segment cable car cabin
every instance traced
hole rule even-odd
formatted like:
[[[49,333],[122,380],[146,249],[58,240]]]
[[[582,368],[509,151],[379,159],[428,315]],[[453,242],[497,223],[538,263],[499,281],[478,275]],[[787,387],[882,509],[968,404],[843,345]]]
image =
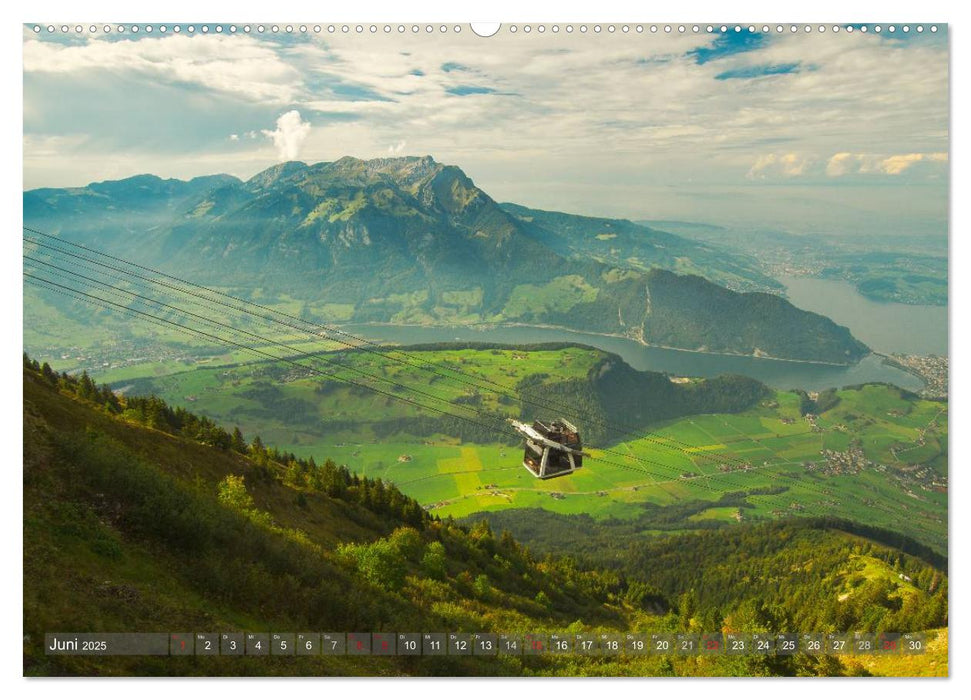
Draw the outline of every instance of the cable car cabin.
[[[510,419],[510,424],[525,438],[525,448],[523,465],[535,478],[546,479],[569,475],[582,466],[583,453],[581,439],[577,428],[566,420],[560,419],[547,423],[535,421],[530,425]]]

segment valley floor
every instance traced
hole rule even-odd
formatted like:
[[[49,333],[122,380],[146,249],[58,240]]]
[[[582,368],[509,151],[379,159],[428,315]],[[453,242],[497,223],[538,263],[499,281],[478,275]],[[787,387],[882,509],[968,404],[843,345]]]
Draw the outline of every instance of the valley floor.
[[[841,517],[896,531],[946,552],[947,510],[947,402],[920,399],[889,385],[867,385],[830,392],[830,404],[821,412],[804,415],[803,398],[795,392],[778,391],[744,412],[694,415],[627,430],[627,425],[587,449],[592,456],[578,472],[567,478],[537,481],[521,466],[522,448],[513,441],[499,442],[489,435],[460,438],[437,431],[432,423],[415,435],[413,417],[422,415],[390,398],[319,379],[290,366],[259,363],[195,369],[161,376],[118,380],[130,393],[156,393],[173,404],[184,406],[305,457],[330,458],[360,474],[394,483],[435,515],[463,517],[479,512],[536,506],[557,513],[586,513],[598,518],[637,518],[649,507],[707,501],[709,508],[696,508],[682,525],[687,530],[709,522],[731,523],[801,515]],[[550,381],[584,377],[601,355],[597,350],[573,346],[554,350],[405,350],[408,360],[446,369],[441,378],[365,353],[340,355],[342,361],[378,379],[418,387],[445,400],[449,410],[481,409],[503,415],[519,415],[514,387],[529,376],[543,376]],[[451,376],[487,387],[511,387],[495,393],[450,380]],[[348,376],[383,388],[388,386],[340,370],[334,377]],[[722,500],[732,494],[745,496],[727,503]]]

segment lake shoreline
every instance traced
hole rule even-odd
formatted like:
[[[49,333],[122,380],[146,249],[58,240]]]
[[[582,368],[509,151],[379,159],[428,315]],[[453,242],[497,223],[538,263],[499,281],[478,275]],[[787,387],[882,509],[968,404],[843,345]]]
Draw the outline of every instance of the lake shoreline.
[[[720,352],[685,348],[648,343],[639,338],[615,333],[598,332],[573,329],[568,327],[548,324],[532,324],[515,322],[477,325],[445,325],[397,323],[373,321],[369,322],[347,323],[345,326],[362,327],[409,328],[447,330],[445,329],[474,330],[478,332],[486,332],[491,329],[500,328],[516,328],[560,331],[578,335],[585,335],[614,338],[633,342],[647,348],[700,354],[718,357],[727,357],[774,361],[837,367],[852,367],[860,362],[842,363],[814,360],[784,358],[763,354],[759,355],[727,352]],[[872,351],[860,358],[860,361],[871,354],[879,354]]]
[[[874,382],[891,383],[908,390],[918,391],[924,383],[912,374],[884,364],[871,352],[852,365],[842,365],[731,354],[654,347],[619,334],[591,333],[525,324],[493,324],[437,326],[371,322],[356,324],[344,324],[343,328],[376,343],[403,346],[451,342],[486,343],[509,346],[548,343],[564,343],[589,346],[619,356],[635,370],[657,372],[674,377],[713,377],[730,374],[752,377],[776,389],[785,390],[799,388],[809,391]]]

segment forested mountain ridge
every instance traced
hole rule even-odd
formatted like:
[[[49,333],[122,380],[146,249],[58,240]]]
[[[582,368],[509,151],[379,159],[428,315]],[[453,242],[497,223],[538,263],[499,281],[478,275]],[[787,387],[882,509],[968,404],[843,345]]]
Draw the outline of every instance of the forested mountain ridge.
[[[543,324],[630,337],[646,343],[694,350],[851,364],[869,351],[844,328],[770,294],[738,294],[697,275],[747,288],[773,288],[747,258],[631,224],[500,206],[457,167],[418,157],[361,160],[346,157],[334,162],[280,164],[244,182],[223,174],[184,182],[147,175],[80,188],[31,190],[23,193],[24,225],[146,265],[176,272],[194,281],[266,301],[298,301],[305,316],[325,321],[370,321],[433,325],[477,323]],[[624,233],[625,253],[605,256],[585,243],[602,222]],[[676,275],[663,267],[695,274]]]
[[[679,610],[691,609],[708,619],[707,625],[749,630],[756,626],[823,631],[904,631],[946,626],[948,619],[947,558],[906,537],[853,522],[826,518],[804,518],[729,526],[690,519],[701,504],[687,503],[657,508],[630,522],[612,521],[598,522],[585,515],[563,515],[534,510],[511,510],[471,516],[470,523],[484,516],[493,528],[507,530],[537,552],[560,556],[567,551],[588,567],[613,569],[642,582],[666,598],[678,601]],[[723,497],[724,504],[743,502],[741,495]],[[662,533],[653,537],[643,534],[650,531]]]
[[[635,370],[617,355],[603,352],[603,356],[587,373],[585,377],[555,381],[540,374],[527,375],[517,386],[522,416],[528,419],[543,418],[551,406],[561,407],[567,418],[583,426],[586,439],[593,444],[614,444],[643,429],[663,421],[685,416],[706,413],[736,413],[752,407],[772,392],[762,382],[740,375],[724,375],[675,383],[663,373]]]

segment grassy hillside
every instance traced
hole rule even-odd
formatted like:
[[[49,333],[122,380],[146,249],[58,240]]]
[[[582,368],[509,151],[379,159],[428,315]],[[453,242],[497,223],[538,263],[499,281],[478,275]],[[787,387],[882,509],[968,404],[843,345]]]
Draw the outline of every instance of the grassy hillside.
[[[590,628],[623,629],[631,612],[620,604],[623,589],[615,577],[573,571],[571,583],[556,568],[534,562],[515,542],[480,528],[472,532],[422,516],[410,526],[373,495],[380,482],[351,479],[344,493],[334,498],[287,476],[288,467],[249,449],[245,455],[135,424],[92,403],[66,396],[41,374],[25,371],[25,672],[32,675],[87,673],[356,674],[527,673],[554,670],[543,661],[524,669],[519,661],[480,663],[478,659],[356,660],[352,658],[293,660],[112,658],[45,657],[40,647],[45,631],[298,630],[488,630],[565,629],[582,616]]]
[[[912,542],[900,542],[897,536],[844,522],[821,519],[776,522],[668,536],[622,538],[607,526],[594,527],[602,536],[596,549],[587,549],[581,558],[588,566],[611,567],[647,584],[671,599],[678,600],[682,611],[689,607],[699,615],[717,618],[716,622],[707,621],[707,626],[722,624],[734,629],[792,629],[831,632],[850,630],[865,632],[914,632],[947,624],[947,562]],[[578,529],[575,522],[561,516],[544,519],[542,548],[557,555],[574,548],[562,546],[565,538]],[[507,528],[532,546],[533,539],[517,525],[529,518],[494,517],[493,526]],[[893,542],[930,560],[903,553],[899,548],[878,544],[876,540]]]
[[[158,394],[170,401],[192,407],[221,421],[260,426],[260,433],[284,427],[299,434],[356,439],[368,434],[378,440],[403,433],[418,436],[449,434],[471,442],[490,443],[503,438],[487,427],[479,430],[459,420],[444,425],[435,408],[470,417],[482,412],[499,418],[495,425],[504,433],[503,417],[540,417],[552,411],[583,425],[589,443],[613,444],[622,433],[610,427],[616,420],[635,430],[663,420],[702,413],[732,413],[750,408],[770,392],[758,381],[735,375],[674,383],[661,373],[634,370],[619,357],[591,347],[557,343],[517,346],[476,343],[441,343],[417,346],[319,352],[287,362],[213,363],[188,372],[176,372],[158,377],[136,375],[135,368],[105,372],[98,377],[131,394]],[[419,401],[432,410],[423,411],[393,396]]]
[[[863,675],[905,677],[948,677],[949,649],[947,628],[927,631],[925,638],[926,654],[909,656],[862,656],[843,659],[848,675]]]
[[[567,345],[512,347],[454,344],[387,349],[393,358],[404,357],[410,364],[364,352],[332,352],[313,362],[335,375],[323,379],[286,363],[207,364],[190,371],[133,379],[127,373],[114,384],[130,394],[151,393],[253,435],[305,457],[331,458],[356,473],[390,481],[437,515],[463,517],[477,512],[527,508],[640,522],[646,530],[694,529],[793,516],[833,516],[898,531],[944,553],[947,545],[947,403],[922,399],[887,385],[870,385],[823,392],[814,399],[800,392],[770,392],[753,380],[729,377],[700,381],[635,371],[615,357],[591,348]],[[390,380],[442,399],[431,405],[505,427],[501,417],[562,415],[580,426],[593,459],[571,478],[537,482],[521,466],[521,449],[513,438],[438,415],[339,381],[342,376],[393,392]],[[433,367],[434,374],[414,365]]]
[[[26,675],[239,675],[471,675],[839,675],[850,669],[841,657],[560,657],[276,658],[47,657],[40,649],[46,631],[174,631],[412,630],[534,632],[663,631],[693,630],[708,622],[646,583],[614,571],[583,568],[570,558],[535,558],[509,535],[495,536],[487,526],[464,527],[424,514],[415,503],[379,480],[357,478],[327,462],[318,465],[254,441],[248,445],[216,425],[153,399],[121,399],[83,378],[72,379],[27,362],[24,372],[24,665]]]

